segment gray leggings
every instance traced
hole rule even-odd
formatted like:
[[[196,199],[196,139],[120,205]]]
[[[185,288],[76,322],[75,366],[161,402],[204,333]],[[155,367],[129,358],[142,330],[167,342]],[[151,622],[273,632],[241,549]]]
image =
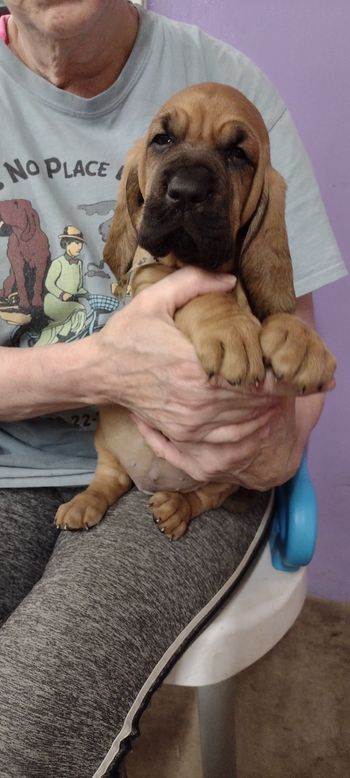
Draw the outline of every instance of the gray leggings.
[[[99,526],[88,532],[57,532],[52,520],[58,505],[71,497],[75,489],[0,490],[0,778],[87,778],[118,775],[118,768],[132,736],[136,735],[138,719],[153,690],[160,682],[179,654],[238,580],[237,566],[243,561],[245,566],[262,541],[268,522],[267,495],[258,495],[248,515],[236,515],[228,508],[210,512],[193,522],[187,535],[178,542],[168,542],[152,522],[147,498],[135,490],[124,496]]]

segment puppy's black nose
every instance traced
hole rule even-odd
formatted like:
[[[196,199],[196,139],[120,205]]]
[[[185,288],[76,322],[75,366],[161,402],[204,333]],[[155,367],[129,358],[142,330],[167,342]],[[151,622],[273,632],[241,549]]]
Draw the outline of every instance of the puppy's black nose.
[[[166,199],[169,205],[173,205],[184,210],[193,208],[197,205],[203,203],[212,194],[213,186],[212,176],[209,170],[203,166],[197,165],[198,166],[185,167],[178,169],[171,177],[168,183],[166,193]]]

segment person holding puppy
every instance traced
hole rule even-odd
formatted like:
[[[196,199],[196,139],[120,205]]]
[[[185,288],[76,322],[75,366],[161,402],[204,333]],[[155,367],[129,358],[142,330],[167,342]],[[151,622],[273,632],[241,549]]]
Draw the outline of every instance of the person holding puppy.
[[[235,282],[231,277],[187,267],[161,281],[111,316],[113,278],[107,271],[83,276],[84,289],[105,299],[105,325],[86,337],[45,346],[36,345],[47,323],[44,310],[22,310],[16,294],[16,278],[20,271],[29,290],[35,281],[35,267],[23,255],[0,260],[0,285],[10,275],[0,307],[17,309],[0,321],[0,485],[2,626],[0,632],[0,772],[5,776],[101,776],[122,758],[121,743],[131,733],[132,719],[122,732],[125,717],[150,688],[154,666],[163,667],[165,650],[178,650],[181,633],[190,634],[192,621],[199,611],[211,613],[211,602],[253,544],[268,503],[267,489],[288,479],[297,469],[305,444],[322,410],[323,394],[281,400],[281,389],[269,376],[260,389],[248,390],[208,380],[191,345],[174,326],[174,313],[193,297],[215,290],[231,290]],[[195,29],[173,23],[122,0],[13,0],[1,20],[0,93],[3,120],[0,200],[30,203],[39,218],[12,227],[34,246],[39,223],[54,257],[62,224],[74,224],[85,239],[84,267],[102,256],[106,222],[111,219],[116,188],[129,147],[144,134],[154,113],[173,93],[190,84],[209,80],[231,83],[257,105],[269,130],[273,163],[288,183],[287,225],[298,298],[296,312],[307,323],[313,324],[311,290],[345,274],[310,167],[285,105],[261,72],[238,52]],[[58,533],[52,520],[60,503],[90,481],[95,461],[93,434],[97,406],[117,403],[132,411],[144,435],[157,454],[182,468],[197,480],[218,478],[259,491],[246,520],[224,507],[201,518],[178,544],[168,544],[151,522],[145,496],[133,489],[110,512],[109,517],[90,533]],[[5,254],[10,230],[5,226],[1,234]]]

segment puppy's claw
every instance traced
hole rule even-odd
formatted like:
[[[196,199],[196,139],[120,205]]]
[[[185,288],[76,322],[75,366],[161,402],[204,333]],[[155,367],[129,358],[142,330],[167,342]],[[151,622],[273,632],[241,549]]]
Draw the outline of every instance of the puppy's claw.
[[[92,495],[87,492],[83,492],[75,496],[71,501],[61,505],[58,510],[55,519],[57,527],[65,530],[69,528],[73,530],[82,529],[89,530],[101,520],[108,507],[107,500],[98,495],[96,496]]]
[[[153,514],[155,523],[159,524],[158,528],[165,538],[171,542],[180,538],[186,531],[191,518],[191,506],[187,496],[178,492],[157,492],[150,498],[150,504]]]

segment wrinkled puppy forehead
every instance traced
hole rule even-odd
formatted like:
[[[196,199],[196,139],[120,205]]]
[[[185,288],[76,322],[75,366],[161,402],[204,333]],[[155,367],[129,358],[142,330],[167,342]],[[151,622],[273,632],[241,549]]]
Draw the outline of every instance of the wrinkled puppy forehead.
[[[228,142],[234,139],[234,133],[235,127],[246,131],[244,136],[240,133],[239,142],[243,139],[251,141],[255,140],[258,146],[269,148],[268,134],[263,120],[258,110],[242,93],[230,86],[216,83],[205,83],[191,86],[178,92],[163,105],[154,118],[149,128],[148,137],[150,143],[155,132],[164,132],[175,135],[179,139],[188,141],[201,142],[211,145]]]

